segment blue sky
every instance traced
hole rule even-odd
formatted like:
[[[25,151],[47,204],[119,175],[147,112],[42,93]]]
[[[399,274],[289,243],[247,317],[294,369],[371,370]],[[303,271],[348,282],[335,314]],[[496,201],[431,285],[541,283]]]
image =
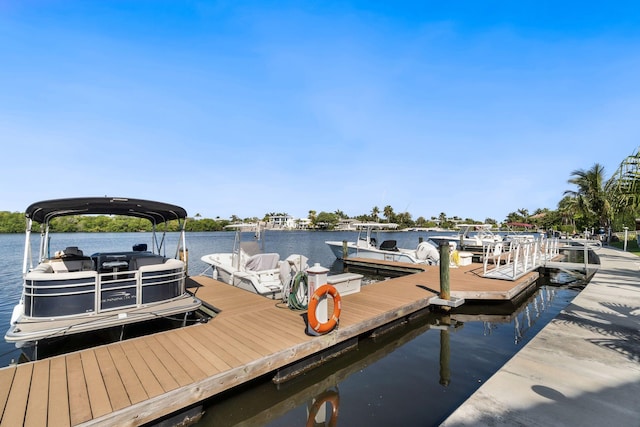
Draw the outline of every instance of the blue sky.
[[[166,201],[184,206],[190,214],[214,218],[262,216],[270,211],[306,218],[309,210],[332,212],[339,209],[351,216],[367,213],[375,206],[428,218],[443,213],[464,218],[501,220],[517,209],[556,208],[573,170],[603,164],[608,177],[640,146],[640,8],[637,2],[467,1],[353,1],[58,1],[0,0],[0,141],[2,145],[0,210],[21,211],[39,199],[109,195]]]

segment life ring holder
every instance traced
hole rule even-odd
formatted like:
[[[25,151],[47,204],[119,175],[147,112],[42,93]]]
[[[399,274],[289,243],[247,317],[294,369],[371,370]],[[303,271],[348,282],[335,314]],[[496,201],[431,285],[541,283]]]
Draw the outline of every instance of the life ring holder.
[[[339,404],[339,395],[337,391],[333,390],[327,390],[319,395],[314,402],[309,411],[308,420],[306,426],[311,427],[315,426],[315,418],[322,405],[327,402],[330,402],[332,407],[332,412],[331,417],[328,424],[329,427],[336,425],[338,416]]]
[[[341,311],[341,296],[333,285],[325,284],[316,289],[309,301],[307,315],[309,326],[316,332],[322,334],[331,331],[338,324]],[[333,313],[328,321],[323,323],[317,320],[316,311],[320,298],[330,294],[334,301]]]

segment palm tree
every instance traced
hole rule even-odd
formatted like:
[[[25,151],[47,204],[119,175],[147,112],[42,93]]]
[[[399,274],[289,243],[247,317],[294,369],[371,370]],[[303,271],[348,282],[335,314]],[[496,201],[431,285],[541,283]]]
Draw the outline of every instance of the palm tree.
[[[438,219],[440,223],[441,227],[447,220],[447,215],[443,212],[441,212],[438,217]]]
[[[310,220],[310,224],[312,228],[316,228],[317,212],[314,210],[309,210],[308,215],[308,219]]]
[[[609,196],[605,189],[607,184],[605,177],[604,167],[596,162],[590,170],[575,169],[571,174],[572,178],[567,181],[577,186],[577,190],[568,190],[563,193],[575,199],[577,210],[584,215],[587,220],[591,222],[591,226],[596,224],[607,229],[610,225],[612,217],[612,209]]]
[[[529,220],[529,213],[528,209],[524,208],[522,208],[517,210],[517,213],[521,216],[522,222],[527,223]]]
[[[394,211],[392,207],[393,206],[388,205],[384,207],[383,214],[387,220],[387,222],[391,222],[391,221],[394,216]]]
[[[621,226],[626,223],[627,224],[635,222],[635,218],[637,218],[640,211],[640,147],[637,152],[623,160],[618,169],[604,186],[610,196],[609,199],[616,217],[617,226]]]
[[[380,209],[376,206],[374,206],[371,211],[372,219],[377,222],[379,213],[380,213]]]
[[[577,199],[569,196],[565,196],[558,204],[558,212],[562,220],[562,224],[567,225],[572,225],[574,233],[576,230],[575,217],[578,211],[577,204]]]

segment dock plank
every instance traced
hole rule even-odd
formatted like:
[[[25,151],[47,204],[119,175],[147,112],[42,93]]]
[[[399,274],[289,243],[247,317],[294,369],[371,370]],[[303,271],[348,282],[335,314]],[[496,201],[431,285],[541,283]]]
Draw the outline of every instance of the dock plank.
[[[281,349],[281,346],[267,338],[263,335],[256,332],[254,325],[250,325],[237,319],[225,318],[227,324],[234,328],[234,332],[249,346],[262,354],[269,354]]]
[[[242,365],[243,361],[233,352],[228,351],[223,344],[217,341],[209,341],[212,339],[210,334],[206,333],[209,325],[204,325],[201,327],[193,328],[190,332],[195,338],[204,342],[211,342],[212,345],[215,346],[215,353],[218,357],[221,360],[231,369],[235,368]]]
[[[164,389],[161,384],[148,365],[132,341],[126,341],[119,344],[123,353],[135,371],[138,378],[142,386],[149,397],[152,398],[164,393]]]
[[[140,339],[136,339],[133,343],[142,358],[162,387],[165,393],[166,392],[173,390],[179,387],[178,383],[165,366],[151,349],[147,340]]]
[[[207,375],[199,366],[192,357],[190,353],[185,352],[181,347],[175,344],[175,342],[168,337],[175,334],[172,330],[170,333],[158,334],[156,336],[157,341],[162,345],[167,352],[173,356],[173,357],[185,371],[189,376],[192,381],[198,381],[204,379]]]
[[[157,336],[152,336],[147,340],[145,340],[146,343],[162,364],[175,380],[181,387],[189,384],[193,382],[193,380],[182,366],[179,360],[176,359],[174,355],[168,352],[160,343]]]
[[[208,359],[202,350],[202,348],[196,345],[197,343],[190,339],[190,336],[185,334],[170,334],[166,336],[177,346],[183,349],[185,353],[189,354],[191,362],[198,366],[203,371],[206,376],[211,376],[220,372],[220,369],[217,368],[212,361]]]
[[[228,364],[218,353],[216,349],[205,346],[200,339],[199,333],[196,329],[205,327],[205,325],[199,325],[192,328],[185,329],[181,336],[186,336],[185,341],[200,354],[219,371],[223,371],[231,369],[232,365]]]
[[[50,360],[49,394],[47,426],[52,427],[67,427],[71,425],[69,406],[69,400],[67,376],[66,357],[56,357]]]
[[[217,342],[221,346],[223,346],[239,360],[243,364],[248,363],[257,358],[261,358],[263,355],[248,347],[237,338],[233,332],[228,332],[219,328],[207,327],[209,328],[203,328],[203,333],[208,334],[213,342]]]
[[[125,355],[121,346],[109,346],[108,350],[115,366],[122,381],[127,394],[129,397],[131,404],[134,404],[145,400],[149,397],[144,388],[135,370]]]
[[[28,402],[30,386],[32,377],[33,368],[34,364],[22,364],[17,367],[13,380],[12,387],[5,409],[0,426],[5,427],[13,427],[22,425],[24,420]]]
[[[109,350],[106,346],[96,348],[95,353],[96,357],[109,398],[112,409],[117,410],[131,405],[126,389],[115,365],[111,357]]]
[[[245,313],[242,317],[242,321],[253,326],[267,324],[278,325],[278,329],[270,328],[271,327],[257,329],[262,334],[273,342],[281,346],[289,346],[297,344],[305,339],[304,333],[305,325],[301,318],[299,324],[290,322],[282,323],[282,319],[278,318],[278,314],[274,313],[270,314],[269,318],[256,313]]]
[[[95,351],[81,352],[82,367],[86,383],[89,400],[93,417],[98,417],[110,412],[114,409],[112,409],[104,378],[100,370]]]
[[[72,425],[76,425],[92,419],[91,407],[83,370],[81,357],[81,353],[73,353],[66,356],[67,380],[69,399],[69,404],[70,420]]]
[[[49,360],[44,360],[38,362],[33,365],[33,371],[31,385],[29,394],[27,410],[24,421],[25,426],[45,426],[47,423],[47,419],[49,388],[49,376],[50,364]]]
[[[11,366],[0,371],[0,403],[2,410],[0,413],[0,420],[3,416],[7,406],[7,402],[11,389],[13,382],[14,375],[16,371],[16,366]]]

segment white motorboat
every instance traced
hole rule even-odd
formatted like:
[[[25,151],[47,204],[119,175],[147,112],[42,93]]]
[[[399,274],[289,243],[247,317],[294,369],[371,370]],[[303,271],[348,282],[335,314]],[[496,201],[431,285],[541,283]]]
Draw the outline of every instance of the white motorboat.
[[[528,233],[521,231],[516,231],[511,227],[527,229],[532,229],[533,225],[526,223],[515,222],[511,222],[506,224],[508,231],[503,240],[505,243],[519,243],[532,242],[536,240],[536,235],[532,233]]]
[[[15,307],[5,339],[19,346],[64,335],[85,332],[192,312],[201,306],[201,301],[185,290],[186,264],[184,258],[186,245],[184,227],[187,214],[183,208],[165,203],[136,199],[100,197],[48,200],[31,204],[26,211],[26,239],[23,263],[23,289],[20,301]],[[56,239],[50,235],[50,223],[54,218],[71,215],[121,215],[147,219],[152,223],[152,250],[148,252],[146,243],[135,245],[131,250],[99,252],[87,257],[77,245],[51,252]],[[156,230],[158,226],[177,219],[180,226],[180,238],[174,254],[166,256],[165,231]],[[40,224],[40,247],[35,249],[37,260],[32,257],[31,234],[34,222]]]
[[[459,232],[451,235],[434,235],[429,238],[438,244],[447,243],[453,243],[458,250],[471,251],[482,251],[484,246],[491,245],[504,241],[502,236],[491,231],[492,224],[458,224]]]
[[[285,260],[281,260],[279,254],[274,252],[268,253],[262,252],[263,234],[260,224],[249,224],[245,223],[231,225],[227,227],[236,229],[233,247],[231,252],[207,254],[201,257],[202,261],[213,267],[212,277],[223,282],[272,299],[279,299],[286,298],[291,286],[298,286],[302,280],[305,284],[307,279],[304,272],[308,267],[308,259],[305,255],[295,254],[289,255]],[[250,240],[243,240],[243,233],[251,236]],[[303,300],[303,294],[299,297]]]
[[[344,253],[346,248],[346,257],[356,257],[390,261],[420,264],[437,264],[439,261],[439,251],[436,244],[428,240],[419,243],[415,249],[397,248],[397,240],[384,240],[378,245],[380,231],[385,230],[392,230],[397,228],[397,224],[389,223],[358,223],[354,225],[358,231],[358,235],[356,241],[325,241],[337,259],[344,259]]]

